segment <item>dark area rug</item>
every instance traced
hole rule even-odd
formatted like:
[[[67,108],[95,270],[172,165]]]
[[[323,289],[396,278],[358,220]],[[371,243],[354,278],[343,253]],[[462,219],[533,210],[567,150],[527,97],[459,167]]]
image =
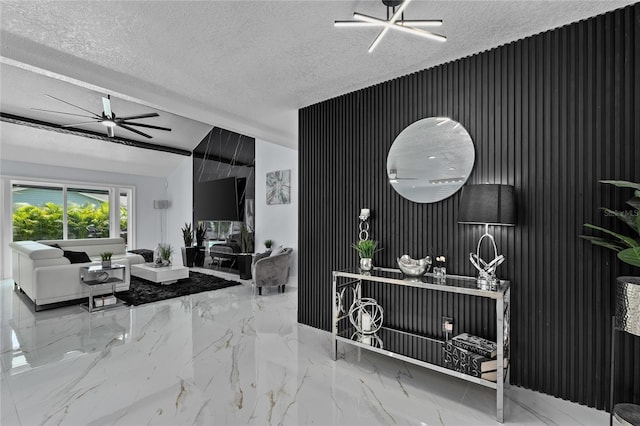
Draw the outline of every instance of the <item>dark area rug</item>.
[[[241,284],[241,283],[224,279],[210,275],[189,271],[189,278],[183,279],[173,284],[165,285],[155,283],[132,276],[130,282],[130,289],[127,291],[117,292],[116,296],[128,304],[134,306],[183,296],[206,291],[216,290]]]

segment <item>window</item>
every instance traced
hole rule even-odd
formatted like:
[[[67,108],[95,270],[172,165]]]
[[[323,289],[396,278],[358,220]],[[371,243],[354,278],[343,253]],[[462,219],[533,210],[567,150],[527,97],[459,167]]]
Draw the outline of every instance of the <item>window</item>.
[[[109,190],[84,189],[80,188],[68,188],[66,192],[67,198],[66,208],[67,216],[67,239],[74,239],[108,237],[110,235],[109,194]]]
[[[119,203],[119,227],[118,231],[120,236],[125,239],[125,243],[129,249],[132,248],[129,236],[129,230],[132,226],[130,219],[130,215],[132,212],[132,205],[131,201],[132,197],[132,189],[119,188],[119,195],[118,199]]]
[[[12,188],[13,241],[55,239],[63,239],[63,218],[64,214],[63,203],[63,189],[58,187],[37,186],[14,184]]]
[[[128,248],[132,248],[131,234],[132,222],[130,217],[133,194],[133,188],[107,187],[71,184],[12,182],[13,241],[53,239],[73,239],[123,236]]]

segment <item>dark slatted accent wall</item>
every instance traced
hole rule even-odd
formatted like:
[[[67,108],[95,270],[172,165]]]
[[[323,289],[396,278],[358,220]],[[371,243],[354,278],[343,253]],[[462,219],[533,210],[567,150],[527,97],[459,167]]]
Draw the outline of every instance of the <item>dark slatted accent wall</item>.
[[[501,183],[515,185],[519,207],[518,225],[513,228],[493,228],[498,245],[508,260],[498,271],[502,277],[512,280],[512,383],[598,408],[608,406],[610,321],[615,276],[640,273],[616,260],[614,254],[579,240],[585,221],[615,227],[615,219],[603,215],[596,207],[607,206],[623,209],[631,191],[615,190],[596,182],[602,179],[640,180],[640,6],[636,4],[626,8],[304,108],[299,112],[300,208],[299,322],[323,329],[330,330],[331,270],[355,266],[358,259],[349,244],[357,239],[357,218],[360,207],[372,208],[372,237],[385,249],[373,258],[378,265],[394,267],[396,256],[407,253],[417,256],[438,251],[448,254],[450,272],[467,275],[475,274],[467,258],[482,232],[481,227],[456,224],[459,194],[434,204],[416,204],[399,197],[386,181],[385,168],[387,152],[396,136],[410,123],[427,116],[448,116],[465,125],[476,145],[476,163],[469,183]],[[435,300],[426,291],[370,289],[379,297],[385,297],[390,311],[389,321],[409,321],[408,328],[437,336],[439,325],[430,322],[444,311],[454,317],[458,328],[493,337],[491,309],[469,298],[461,300]],[[621,370],[616,385],[621,399],[640,403],[640,339],[625,335],[619,349]]]

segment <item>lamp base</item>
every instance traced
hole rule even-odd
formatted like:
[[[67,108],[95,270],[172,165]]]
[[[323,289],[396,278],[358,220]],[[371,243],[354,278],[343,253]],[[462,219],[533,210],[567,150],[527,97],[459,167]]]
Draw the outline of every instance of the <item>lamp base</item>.
[[[477,287],[478,289],[490,291],[495,291],[499,288],[498,287],[499,280],[494,277],[478,277],[476,281]]]

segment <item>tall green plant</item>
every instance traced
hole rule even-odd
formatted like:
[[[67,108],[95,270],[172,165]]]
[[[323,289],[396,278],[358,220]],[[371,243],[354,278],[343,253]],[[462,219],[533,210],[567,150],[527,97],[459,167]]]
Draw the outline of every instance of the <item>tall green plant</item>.
[[[627,205],[631,206],[633,211],[619,211],[603,207],[599,208],[609,216],[614,216],[626,224],[634,232],[634,236],[626,236],[596,225],[588,224],[584,224],[585,227],[604,233],[607,237],[588,236],[582,235],[580,237],[591,242],[592,244],[604,247],[613,250],[617,252],[617,257],[622,261],[633,266],[640,267],[640,213],[640,183],[625,181],[604,180],[600,183],[610,184],[620,188],[629,188],[634,189],[634,197],[627,201]]]
[[[198,246],[202,246],[204,240],[206,236],[206,232],[207,228],[203,222],[200,222],[197,227],[195,233],[196,231],[196,241]]]
[[[181,229],[184,243],[185,247],[191,247],[193,244],[193,232],[192,225],[189,223],[185,223],[185,224]]]

